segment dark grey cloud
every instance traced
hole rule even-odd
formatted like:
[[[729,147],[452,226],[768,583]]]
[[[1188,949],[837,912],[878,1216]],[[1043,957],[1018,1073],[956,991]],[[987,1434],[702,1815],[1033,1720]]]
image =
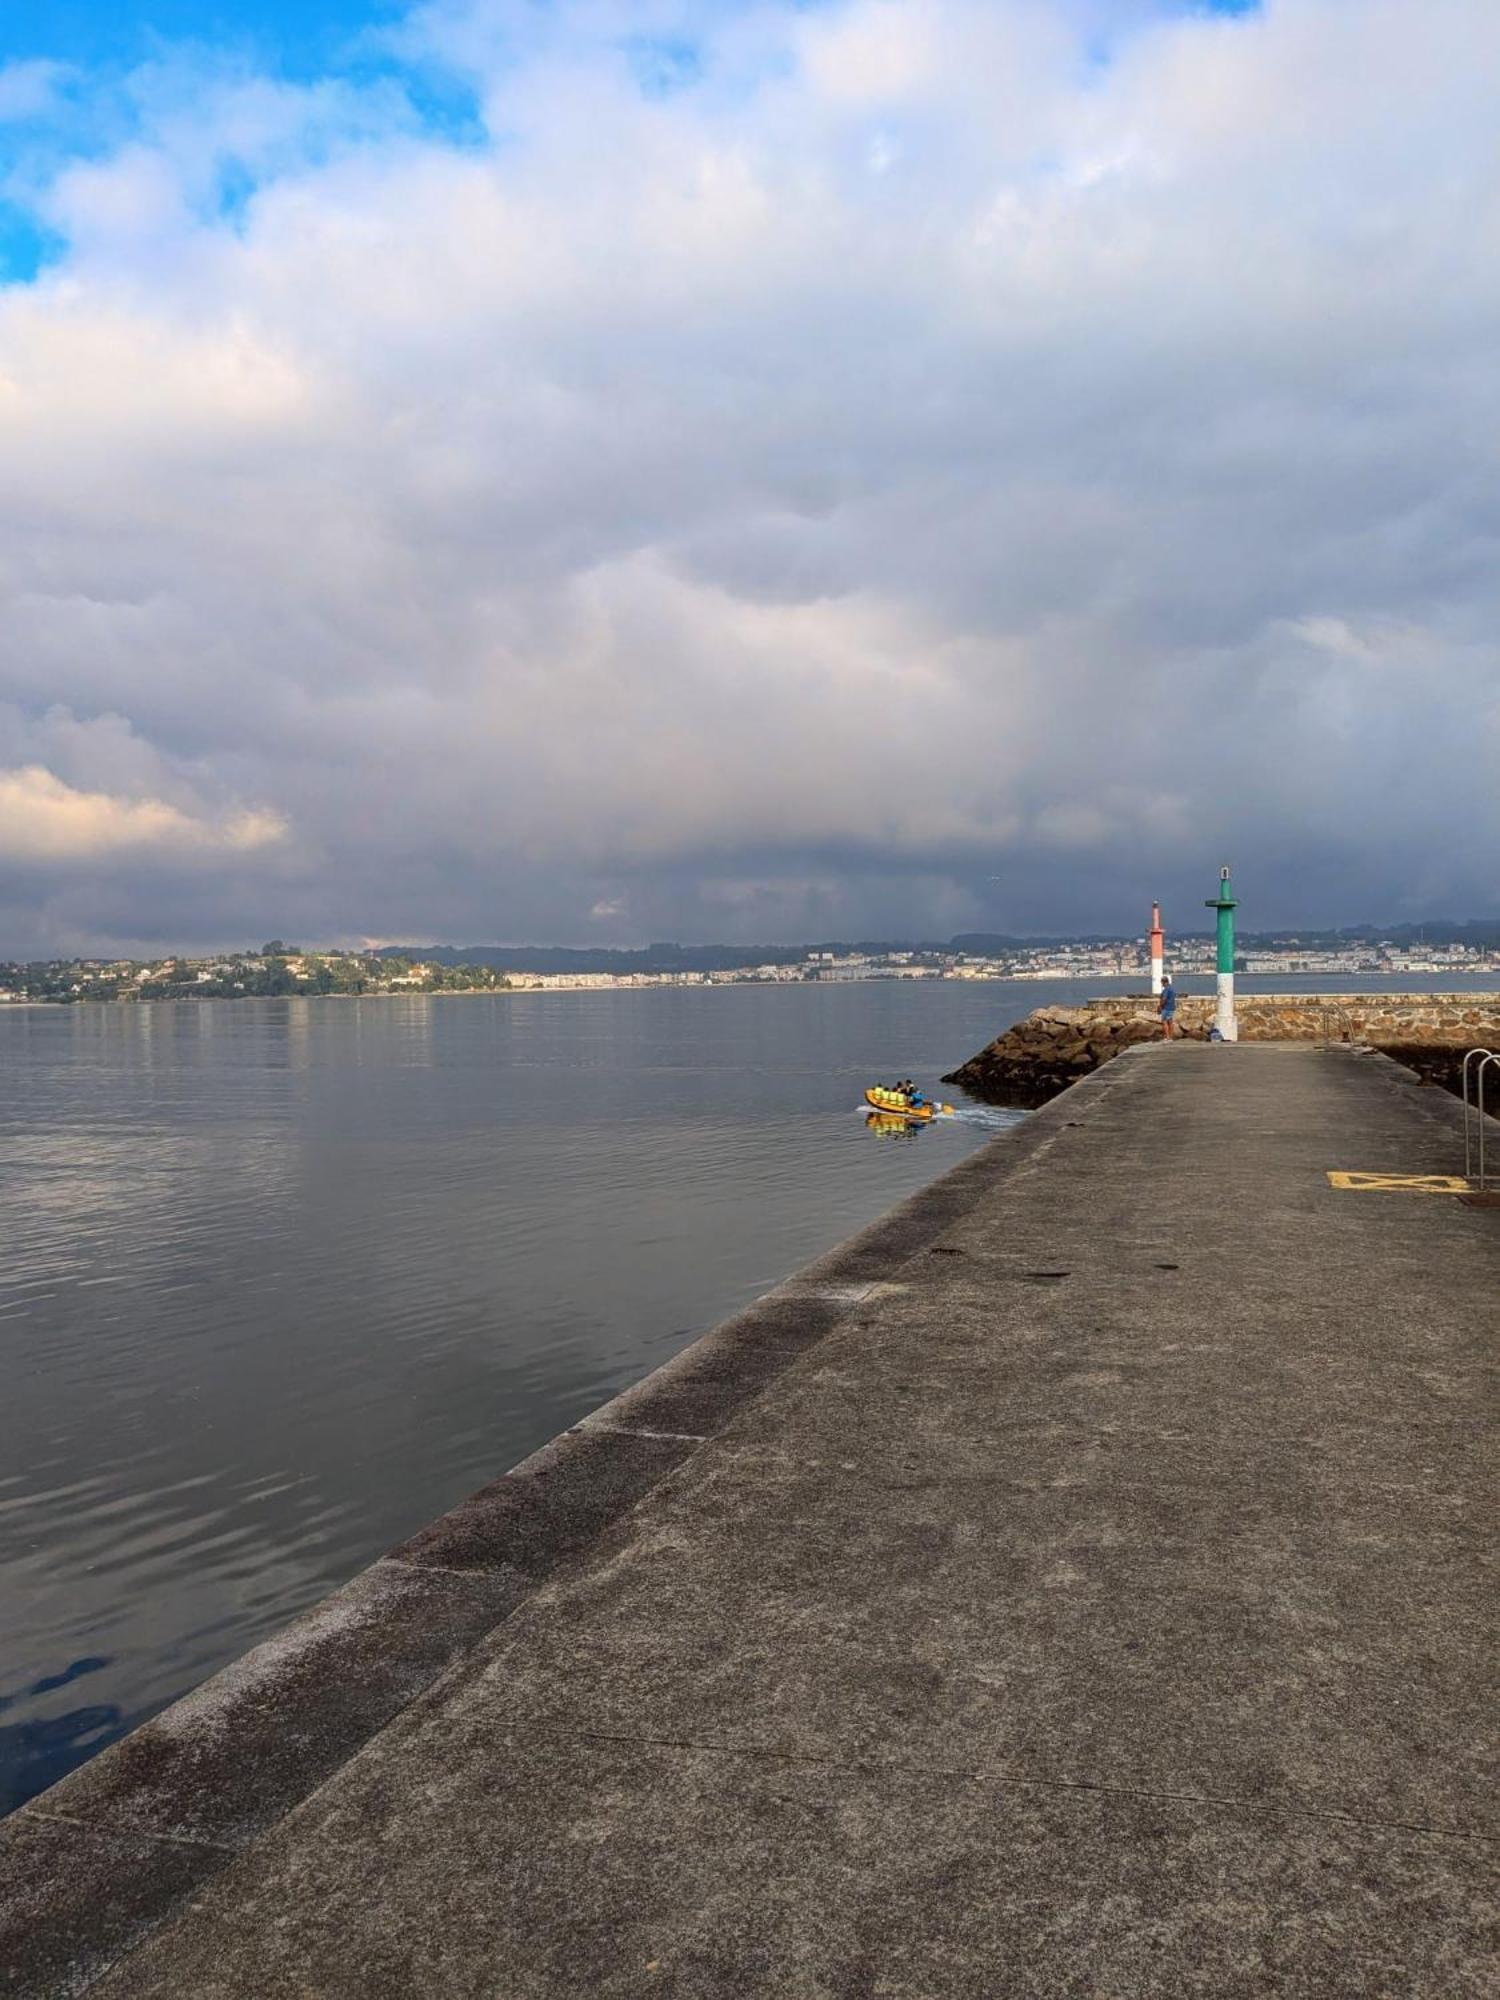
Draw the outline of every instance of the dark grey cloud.
[[[1500,908],[1498,573],[1500,210],[1491,100],[1500,18],[1468,1],[1292,0],[1240,19],[1018,0],[861,0],[820,9],[660,7],[648,23],[697,47],[680,88],[641,75],[642,9],[453,4],[416,9],[400,32],[406,60],[446,67],[483,109],[484,145],[423,133],[391,87],[293,89],[175,58],[140,85],[128,138],[51,173],[35,197],[70,249],[41,280],[0,293],[0,952],[256,936],[618,939],[1127,926],[1153,894],[1194,909],[1228,857],[1267,922],[1480,913]],[[223,214],[204,195],[236,162],[256,191]]]

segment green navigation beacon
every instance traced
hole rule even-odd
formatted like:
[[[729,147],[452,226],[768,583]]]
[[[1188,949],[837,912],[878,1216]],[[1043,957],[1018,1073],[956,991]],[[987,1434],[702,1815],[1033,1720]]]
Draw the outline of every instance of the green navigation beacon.
[[[1231,889],[1229,868],[1225,866],[1221,870],[1218,898],[1206,900],[1206,907],[1216,909],[1217,915],[1216,994],[1215,1027],[1220,1038],[1227,1043],[1237,1041],[1237,1026],[1234,1003],[1234,913],[1237,903]]]

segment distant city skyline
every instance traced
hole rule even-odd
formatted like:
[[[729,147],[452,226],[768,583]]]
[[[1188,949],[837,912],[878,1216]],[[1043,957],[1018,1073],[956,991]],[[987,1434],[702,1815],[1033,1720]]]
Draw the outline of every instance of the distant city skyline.
[[[306,950],[282,940],[266,941],[259,950],[139,961],[78,960],[21,965],[0,960],[0,1002],[83,1004],[192,1000],[446,996],[526,990],[561,990],[879,981],[1155,980],[1145,938],[1063,941],[950,940],[947,945],[793,947],[659,946],[634,953],[506,946],[353,953]],[[1427,945],[1363,938],[1311,939],[1303,945],[1245,942],[1234,969],[1271,978],[1303,976],[1459,977],[1484,989],[1500,971],[1499,926],[1488,940]],[[1216,965],[1215,941],[1208,936],[1175,938],[1166,960],[1172,978],[1207,978]]]
[[[18,0],[0,20],[0,948],[29,956],[215,948],[253,936],[635,940],[1117,933],[1158,895],[1182,924],[1231,860],[1250,925],[1500,915],[1500,603],[1493,441],[1500,418],[1500,269],[1487,223],[1500,201],[1493,133],[1500,7],[1400,0],[553,0]]]
[[[666,965],[678,954],[685,964],[753,966],[759,953],[784,963],[864,952],[954,957],[1098,950],[1128,952],[1147,946],[1147,927],[1036,934],[958,933],[946,939],[929,937],[714,940],[657,939],[621,945],[530,940],[491,941],[277,938],[259,943],[226,942],[207,948],[181,946],[138,952],[97,950],[39,957],[0,948],[0,966],[33,963],[205,963],[218,959],[406,957],[431,960],[445,966],[527,966],[537,970],[579,962]],[[1239,935],[1244,953],[1285,953],[1300,945],[1313,953],[1381,947],[1409,953],[1500,955],[1500,919],[1430,919],[1414,924],[1242,928]],[[1167,930],[1167,956],[1210,951],[1215,934],[1211,925]]]

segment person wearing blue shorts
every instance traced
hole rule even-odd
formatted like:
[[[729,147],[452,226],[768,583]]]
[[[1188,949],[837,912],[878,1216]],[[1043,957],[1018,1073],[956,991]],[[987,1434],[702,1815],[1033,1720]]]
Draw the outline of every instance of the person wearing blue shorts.
[[[1176,1002],[1176,995],[1170,976],[1164,982],[1159,1001],[1158,1012],[1162,1020],[1163,1038],[1173,1039]]]

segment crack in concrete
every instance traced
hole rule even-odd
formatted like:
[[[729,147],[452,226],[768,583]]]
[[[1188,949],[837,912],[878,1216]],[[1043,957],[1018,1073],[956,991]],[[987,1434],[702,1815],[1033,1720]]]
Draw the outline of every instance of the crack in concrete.
[[[237,1858],[245,1849],[199,1837],[178,1835],[128,1822],[101,1821],[40,1809],[29,1803],[18,1808],[17,1816],[62,1826],[106,1839],[131,1838],[151,1843],[183,1848],[208,1855],[222,1855],[228,1859]]]
[[[635,1437],[664,1441],[700,1444],[710,1441],[717,1434],[711,1433],[684,1433],[643,1428],[595,1421],[584,1418],[577,1428],[591,1433]]]
[[[378,1559],[378,1567],[394,1567],[418,1576],[429,1575],[451,1577],[471,1585],[485,1585],[495,1583],[495,1571],[482,1569],[463,1569],[425,1561],[419,1562],[398,1554],[392,1553]],[[526,1578],[536,1588],[541,1580]],[[497,1622],[502,1622],[506,1612]]]

